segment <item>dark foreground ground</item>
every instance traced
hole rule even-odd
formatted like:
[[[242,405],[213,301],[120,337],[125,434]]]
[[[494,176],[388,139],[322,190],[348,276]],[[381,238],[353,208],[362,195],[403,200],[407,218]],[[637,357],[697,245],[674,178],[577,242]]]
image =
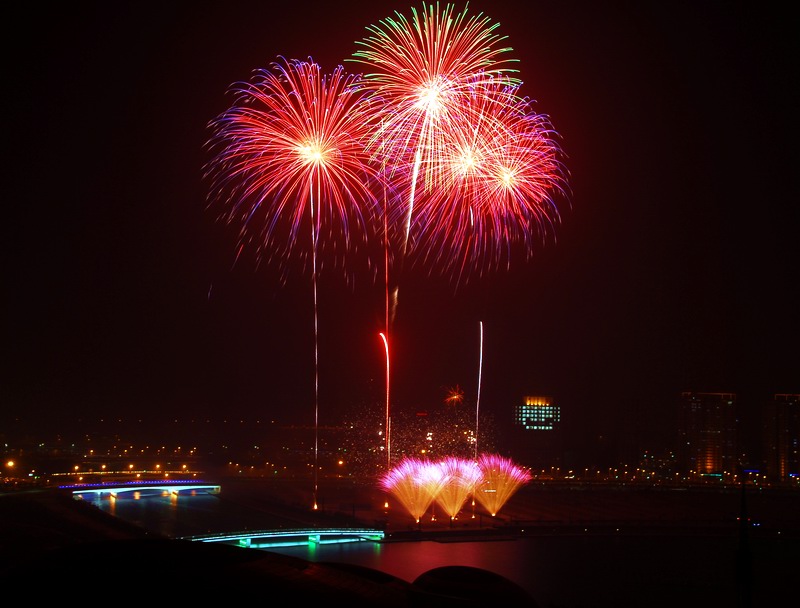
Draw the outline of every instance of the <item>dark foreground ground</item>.
[[[461,567],[438,569],[410,583],[373,570],[344,565],[317,564],[268,552],[163,537],[120,520],[66,492],[51,489],[0,493],[0,588],[16,590],[40,598],[64,599],[73,590],[134,593],[137,588],[166,585],[179,594],[227,597],[234,593],[256,598],[290,594],[309,601],[325,600],[328,605],[380,606],[536,606],[536,602],[514,584],[489,572]],[[221,480],[221,499],[237,502],[259,514],[262,528],[341,525],[379,527],[386,532],[385,543],[446,537],[475,540],[534,534],[710,534],[773,535],[800,540],[800,490],[674,489],[530,485],[518,490],[495,517],[467,505],[455,521],[431,508],[418,523],[393,498],[376,487],[345,480],[328,480],[317,486],[318,510],[310,509],[314,494],[308,482],[231,478]]]

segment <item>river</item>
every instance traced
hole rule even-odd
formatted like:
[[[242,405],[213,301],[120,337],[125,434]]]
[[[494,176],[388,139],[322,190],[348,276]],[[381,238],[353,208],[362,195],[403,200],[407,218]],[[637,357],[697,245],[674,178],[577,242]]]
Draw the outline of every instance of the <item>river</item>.
[[[561,527],[554,531],[497,540],[446,542],[442,539],[407,542],[362,542],[273,548],[268,550],[316,562],[339,562],[376,569],[410,582],[433,568],[456,565],[471,566],[499,574],[524,588],[542,608],[624,608],[681,606],[686,608],[778,605],[778,601],[792,586],[800,569],[800,540],[797,535],[763,534],[753,528],[744,545],[736,526],[709,533],[654,532],[641,528],[605,528],[601,534],[575,526]],[[223,484],[220,495],[199,493],[175,496],[153,495],[122,495],[113,499],[106,497],[93,500],[96,506],[120,518],[174,539],[203,533],[293,526],[293,520],[267,508],[268,498],[244,496],[242,487],[233,487],[229,493]],[[741,602],[743,580],[740,567],[742,556],[746,557],[753,603]]]

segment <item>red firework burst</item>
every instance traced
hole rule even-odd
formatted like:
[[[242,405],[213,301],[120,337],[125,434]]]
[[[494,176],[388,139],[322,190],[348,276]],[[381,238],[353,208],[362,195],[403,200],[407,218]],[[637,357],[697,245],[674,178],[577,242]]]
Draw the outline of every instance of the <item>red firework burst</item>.
[[[518,95],[520,84],[500,34],[496,32],[498,25],[481,14],[469,17],[466,10],[458,14],[453,6],[423,5],[421,12],[413,9],[410,20],[400,13],[367,28],[369,33],[351,59],[366,66],[366,74],[359,84],[382,111],[374,117],[366,144],[374,159],[383,165],[386,181],[394,185],[396,197],[388,210],[390,226],[403,224],[401,260],[408,256],[428,270],[438,269],[460,281],[472,272],[488,270],[510,262],[512,245],[519,243],[530,253],[533,237],[547,235],[558,218],[554,198],[565,193],[567,182],[554,132],[546,118],[531,111],[530,103]]]
[[[284,264],[293,256],[309,260],[309,251],[316,255],[331,252],[335,266],[344,267],[344,255],[355,242],[366,239],[370,229],[369,220],[376,215],[376,200],[370,188],[377,176],[371,169],[363,143],[371,111],[363,93],[354,87],[358,76],[346,74],[340,65],[329,75],[324,75],[319,65],[311,61],[286,60],[282,58],[266,70],[258,70],[250,83],[239,83],[232,88],[237,102],[210,124],[213,134],[207,147],[215,153],[205,172],[211,183],[211,202],[222,205],[221,218],[239,228],[240,247],[254,247],[258,257]],[[298,238],[302,225],[310,226],[311,239]]]

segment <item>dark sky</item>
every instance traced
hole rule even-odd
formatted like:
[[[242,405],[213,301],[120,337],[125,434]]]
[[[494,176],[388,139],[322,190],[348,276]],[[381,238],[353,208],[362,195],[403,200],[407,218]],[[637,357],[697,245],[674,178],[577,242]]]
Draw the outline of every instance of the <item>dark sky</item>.
[[[736,392],[751,419],[774,392],[800,392],[797,181],[798,21],[777,3],[494,1],[469,3],[469,11],[488,15],[518,57],[522,89],[560,133],[573,188],[569,203],[561,202],[557,237],[505,271],[485,274],[462,288],[422,270],[405,275],[392,341],[392,392],[398,408],[439,408],[449,387],[460,386],[474,405],[477,394],[480,322],[484,330],[480,409],[502,418],[527,394],[552,394],[576,443],[604,434],[620,439],[662,437],[670,427],[676,395],[685,390]],[[89,2],[19,7],[4,41],[5,296],[2,407],[6,414],[70,420],[98,415],[127,418],[153,415],[273,419],[313,423],[315,403],[312,279],[298,271],[281,285],[276,269],[244,263],[233,267],[233,241],[206,209],[207,184],[202,179],[209,122],[230,105],[229,87],[281,56],[318,61],[327,73],[352,55],[367,26],[419,2]],[[319,421],[335,423],[342,408],[381,402],[384,388],[383,282],[360,276],[352,287],[337,279],[319,277]]]

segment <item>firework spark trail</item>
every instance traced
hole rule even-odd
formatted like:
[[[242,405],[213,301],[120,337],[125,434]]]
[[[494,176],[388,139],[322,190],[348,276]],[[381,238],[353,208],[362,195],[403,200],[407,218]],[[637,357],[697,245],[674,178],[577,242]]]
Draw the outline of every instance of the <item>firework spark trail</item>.
[[[340,65],[329,75],[323,75],[319,65],[311,61],[279,59],[267,70],[257,70],[251,82],[234,84],[235,103],[210,124],[212,135],[207,146],[215,153],[205,172],[211,183],[210,198],[213,204],[222,204],[222,220],[239,226],[239,253],[246,247],[253,247],[258,257],[284,265],[293,257],[307,258],[309,254],[301,249],[300,231],[305,221],[310,223],[310,254],[314,315],[314,410],[315,440],[314,509],[317,505],[319,396],[318,315],[317,289],[318,257],[324,253],[334,254],[334,266],[344,262],[336,260],[337,247],[349,252],[356,238],[367,240],[370,218],[377,217],[375,198],[369,188],[378,176],[371,169],[362,141],[371,110],[364,94],[354,86],[358,77],[346,74]],[[326,238],[319,240],[324,227]]]

